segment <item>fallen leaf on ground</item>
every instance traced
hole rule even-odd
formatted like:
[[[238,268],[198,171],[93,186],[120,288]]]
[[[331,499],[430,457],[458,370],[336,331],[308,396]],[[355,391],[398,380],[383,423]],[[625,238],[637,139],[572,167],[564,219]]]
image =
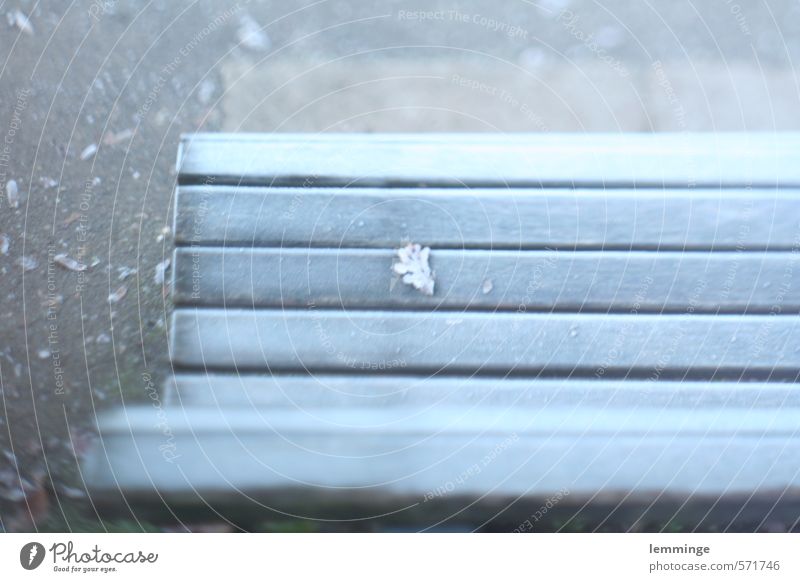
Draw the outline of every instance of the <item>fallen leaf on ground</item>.
[[[108,296],[108,302],[112,304],[118,303],[120,301],[126,296],[127,292],[127,286],[121,286],[115,291]]]
[[[166,271],[170,268],[170,261],[171,260],[167,259],[156,265],[155,270],[154,280],[156,284],[160,285],[164,283]]]
[[[62,267],[69,270],[81,272],[87,270],[87,265],[84,264],[72,258],[65,254],[58,254],[54,256],[54,262],[55,262]]]

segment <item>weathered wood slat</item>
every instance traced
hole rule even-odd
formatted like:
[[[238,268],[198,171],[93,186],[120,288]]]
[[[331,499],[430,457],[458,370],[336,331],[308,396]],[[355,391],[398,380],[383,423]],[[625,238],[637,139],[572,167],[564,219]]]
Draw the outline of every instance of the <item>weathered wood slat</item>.
[[[174,263],[174,299],[177,305],[244,307],[305,307],[415,309],[457,309],[461,310],[681,312],[738,313],[800,312],[800,293],[781,291],[794,289],[800,276],[800,253],[737,253],[509,251],[472,251],[436,250],[430,263],[436,274],[436,294],[429,297],[398,281],[390,270],[395,256],[391,250],[340,249],[177,248]]]
[[[620,495],[631,491],[661,493],[668,486],[670,494],[729,494],[779,490],[795,482],[800,450],[791,434],[798,426],[794,410],[750,410],[727,414],[707,410],[665,414],[638,414],[634,411],[582,411],[551,409],[536,417],[526,410],[471,409],[436,409],[434,414],[420,415],[413,409],[399,422],[396,414],[359,409],[327,411],[323,421],[306,411],[177,409],[168,415],[169,445],[165,447],[164,421],[151,406],[106,417],[101,423],[107,457],[97,456],[84,473],[98,491],[113,491],[122,487],[128,495],[156,490],[169,501],[179,495],[224,493],[229,496],[292,488],[308,502],[333,492],[357,492],[360,497],[380,495],[413,497],[420,504],[434,492],[477,498],[491,492],[492,496],[542,495],[566,488],[575,496],[592,495],[600,489],[607,495]]]
[[[771,408],[800,409],[800,391],[797,384],[773,382],[718,382],[611,380],[491,378],[364,375],[288,375],[178,374],[168,380],[165,391],[170,395],[170,404],[179,407],[218,407],[352,408],[418,407],[422,409],[444,406],[512,406],[526,409],[581,406],[590,409],[620,408],[656,410],[665,409],[708,409],[735,415],[735,409]]]
[[[171,352],[174,363],[180,366],[255,369],[280,371],[372,369],[397,373],[405,371],[472,373],[567,373],[633,376],[688,375],[695,377],[796,378],[800,367],[800,318],[795,316],[754,316],[658,315],[425,313],[315,310],[207,310],[179,309],[173,314]]]
[[[175,238],[178,245],[210,245],[394,248],[406,239],[436,248],[533,249],[551,248],[614,249],[791,249],[800,247],[800,194],[790,190],[553,190],[351,189],[226,187],[216,186],[182,186],[178,188],[175,219]]]
[[[754,134],[749,133],[703,134],[641,134],[478,134],[372,135],[368,134],[290,135],[190,135],[183,138],[178,164],[180,182],[251,183],[276,186],[401,185],[485,185],[498,187],[555,185],[560,186],[662,185],[691,186],[800,185],[800,140],[792,133]]]

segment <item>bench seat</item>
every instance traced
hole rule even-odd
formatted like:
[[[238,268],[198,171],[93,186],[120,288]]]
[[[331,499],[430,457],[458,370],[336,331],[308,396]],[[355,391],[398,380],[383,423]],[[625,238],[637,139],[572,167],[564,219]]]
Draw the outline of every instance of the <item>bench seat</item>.
[[[800,134],[527,135],[201,135],[185,136],[179,154],[175,214],[170,353],[173,368],[158,406],[144,404],[106,413],[99,420],[100,444],[83,469],[95,500],[123,496],[127,502],[261,514],[271,513],[356,520],[406,513],[416,522],[459,515],[475,524],[517,504],[536,505],[564,491],[572,507],[672,501],[746,504],[755,497],[771,505],[800,499],[800,291]],[[392,274],[397,249],[410,241],[429,247],[436,291],[424,295]]]

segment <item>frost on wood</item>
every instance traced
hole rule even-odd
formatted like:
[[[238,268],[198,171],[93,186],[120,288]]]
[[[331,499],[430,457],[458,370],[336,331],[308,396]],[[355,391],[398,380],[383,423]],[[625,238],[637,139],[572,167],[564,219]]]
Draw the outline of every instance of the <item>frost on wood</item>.
[[[399,260],[393,264],[393,270],[396,274],[401,275],[403,283],[412,286],[426,295],[433,295],[434,291],[434,275],[429,265],[430,249],[428,246],[423,248],[418,244],[409,243],[408,245],[397,249],[397,256]]]

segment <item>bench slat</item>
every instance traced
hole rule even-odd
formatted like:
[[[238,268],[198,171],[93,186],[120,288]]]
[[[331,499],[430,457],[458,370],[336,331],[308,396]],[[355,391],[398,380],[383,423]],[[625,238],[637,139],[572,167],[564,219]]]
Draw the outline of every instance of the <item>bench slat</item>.
[[[791,249],[800,247],[800,219],[797,212],[800,193],[788,190],[502,190],[258,188],[215,186],[182,186],[178,188],[175,219],[175,237],[177,245],[212,245],[393,248],[406,239],[436,248],[533,249],[551,248],[614,249]]]
[[[706,134],[478,134],[372,135],[368,134],[290,135],[191,135],[184,137],[178,163],[179,179],[182,183],[242,183],[278,186],[399,185],[481,185],[501,187],[515,185],[539,187],[543,185],[572,186],[670,185],[685,186],[800,185],[800,140],[792,133],[754,134],[746,133]]]
[[[709,378],[796,378],[800,367],[800,318],[794,316],[618,315],[580,314],[432,313],[308,310],[259,310],[178,309],[173,313],[171,351],[174,364],[181,366],[257,369],[277,371],[330,370],[378,369],[396,373],[407,371],[470,373],[565,373],[594,374],[599,370],[608,375],[673,375]]]
[[[284,249],[200,248],[177,248],[174,261],[174,300],[177,305],[244,307],[304,307],[416,309],[454,309],[532,311],[593,311],[680,312],[767,313],[774,309],[786,313],[800,313],[800,295],[782,292],[776,282],[793,289],[800,275],[800,253],[733,253],[510,251],[472,251],[436,250],[431,257],[431,265],[436,274],[436,294],[429,297],[396,280],[390,270],[395,256],[391,250],[337,249]]]
[[[438,409],[423,419],[410,410],[405,421],[391,422],[396,416],[363,409],[342,410],[338,416],[327,410],[325,422],[309,413],[266,409],[242,411],[176,410],[166,416],[171,433],[167,447],[162,420],[151,406],[128,410],[101,420],[106,456],[97,456],[84,474],[96,490],[113,492],[121,487],[128,494],[159,492],[167,501],[191,494],[232,496],[292,488],[305,504],[336,492],[355,494],[363,506],[365,496],[386,495],[400,508],[405,505],[396,496],[414,496],[413,502],[423,502],[427,494],[446,486],[448,496],[484,497],[543,495],[565,488],[577,497],[602,491],[608,498],[633,491],[690,495],[752,493],[782,489],[795,481],[800,451],[787,429],[796,429],[796,411],[679,411],[675,412],[618,410],[572,414],[571,410],[550,409],[534,420],[529,411]]]
[[[733,408],[800,408],[800,391],[796,384],[773,382],[690,382],[621,380],[543,379],[460,377],[387,376],[375,373],[368,375],[327,375],[177,374],[167,381],[165,392],[170,395],[170,405],[184,407],[240,407],[331,408],[354,407],[379,409],[389,407],[416,406],[422,409],[443,406],[513,406],[527,409],[558,406],[597,408],[618,407],[658,409],[675,408],[724,410],[731,413]]]

